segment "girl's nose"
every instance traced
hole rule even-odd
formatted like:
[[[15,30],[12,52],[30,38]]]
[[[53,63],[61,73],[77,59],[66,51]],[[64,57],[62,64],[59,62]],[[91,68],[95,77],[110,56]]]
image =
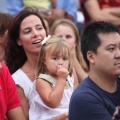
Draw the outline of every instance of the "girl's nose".
[[[59,61],[60,66],[61,65],[63,64],[63,60],[61,58]]]
[[[66,37],[64,36],[61,37],[65,40],[66,40]]]

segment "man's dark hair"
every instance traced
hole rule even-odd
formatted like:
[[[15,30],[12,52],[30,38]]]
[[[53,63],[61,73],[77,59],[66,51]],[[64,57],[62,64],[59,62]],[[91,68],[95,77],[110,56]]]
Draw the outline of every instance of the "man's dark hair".
[[[98,21],[100,22],[95,22],[91,23],[87,26],[85,27],[81,35],[81,49],[83,56],[83,57],[85,61],[89,68],[89,62],[87,58],[87,52],[90,51],[94,51],[92,52],[97,53],[97,48],[101,45],[101,41],[98,35],[101,33],[106,34],[117,32],[119,34],[120,34],[119,32],[119,28],[111,23],[102,21]]]

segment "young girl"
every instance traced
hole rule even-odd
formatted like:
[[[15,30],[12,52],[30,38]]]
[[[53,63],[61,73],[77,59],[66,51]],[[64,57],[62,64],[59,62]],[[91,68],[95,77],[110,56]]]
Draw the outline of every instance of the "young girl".
[[[80,82],[87,77],[87,75],[88,69],[86,64],[83,58],[80,48],[80,36],[77,28],[72,21],[64,19],[59,19],[61,20],[56,20],[53,24],[50,31],[51,33],[51,35],[58,35],[62,37],[62,38],[68,42],[72,49],[71,52],[72,52],[73,62],[74,62],[73,65],[76,72],[77,76],[79,80],[79,82]]]
[[[67,42],[60,37],[56,36],[51,36],[53,37],[48,36],[50,37],[44,39],[42,42],[43,46],[42,44],[40,55],[39,54],[38,67],[37,78],[35,82],[34,83],[33,91],[32,91],[30,96],[31,98],[30,102],[29,119],[32,120],[49,120],[55,116],[56,116],[65,112],[68,112],[69,103],[71,95],[73,91],[74,84],[74,80],[72,71],[73,71],[72,63],[71,52],[70,47]]]

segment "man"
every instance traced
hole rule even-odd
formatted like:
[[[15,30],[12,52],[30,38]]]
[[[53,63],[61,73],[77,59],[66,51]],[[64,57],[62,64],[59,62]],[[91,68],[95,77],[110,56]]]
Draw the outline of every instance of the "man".
[[[120,104],[120,77],[119,79],[120,71],[120,36],[119,29],[111,23],[103,22],[96,22],[88,25],[84,30],[81,36],[81,48],[83,55],[84,58],[89,68],[89,76],[84,80],[83,80],[74,92],[71,98],[69,112],[69,120],[116,120],[114,118],[117,112],[116,109]]]
[[[24,114],[23,114],[19,99],[16,91],[16,86],[11,76],[7,67],[1,63],[0,64],[0,120],[4,120],[6,115],[7,117],[7,119],[10,120],[25,120]]]

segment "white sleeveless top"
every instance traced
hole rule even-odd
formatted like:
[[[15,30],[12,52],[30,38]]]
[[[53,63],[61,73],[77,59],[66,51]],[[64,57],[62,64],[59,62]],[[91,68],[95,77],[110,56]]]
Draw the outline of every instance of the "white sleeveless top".
[[[40,97],[37,91],[36,90],[36,81],[34,81],[33,86],[32,92],[31,92],[29,100],[30,107],[29,112],[29,120],[49,120],[53,117],[61,114],[65,112],[68,112],[69,104],[71,96],[73,92],[73,88],[74,78],[69,76],[68,76],[66,84],[64,91],[63,97],[58,107],[56,108],[51,108],[44,104],[44,103]],[[52,83],[52,88],[54,89],[57,82],[57,80],[56,80],[50,76],[48,75],[42,74],[41,73],[39,77],[44,79],[49,82]]]
[[[32,89],[33,83],[24,72],[20,69],[18,69],[13,75],[12,73],[12,77],[16,84],[17,85],[19,85],[24,91],[26,97],[29,101],[29,94],[32,92],[30,92]]]

